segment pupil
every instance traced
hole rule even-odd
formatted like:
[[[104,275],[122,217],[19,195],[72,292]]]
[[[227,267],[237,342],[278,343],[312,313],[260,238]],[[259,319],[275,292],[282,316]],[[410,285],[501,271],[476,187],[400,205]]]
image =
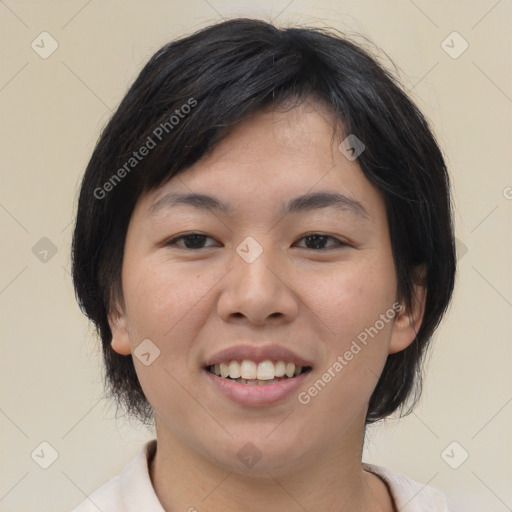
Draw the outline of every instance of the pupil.
[[[195,234],[193,235],[189,235],[183,240],[185,240],[185,244],[187,248],[201,248],[201,246],[204,241],[205,235]],[[192,244],[189,243],[190,240],[192,240]]]
[[[324,243],[327,239],[327,237],[322,235],[309,235],[311,236],[307,236],[306,239],[307,241],[316,240],[316,243],[313,243],[315,249],[316,248],[324,248],[323,245],[325,244],[320,243],[321,247],[318,246],[318,240],[321,239]]]

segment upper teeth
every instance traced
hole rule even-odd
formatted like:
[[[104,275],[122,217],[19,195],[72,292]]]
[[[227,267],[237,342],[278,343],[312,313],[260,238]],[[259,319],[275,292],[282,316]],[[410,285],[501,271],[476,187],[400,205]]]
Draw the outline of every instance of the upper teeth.
[[[263,361],[258,364],[250,360],[238,361],[234,360],[227,363],[222,363],[214,365],[213,370],[216,375],[225,378],[229,377],[233,379],[241,378],[251,380],[257,379],[260,380],[271,380],[277,377],[284,377],[285,375],[290,378],[294,376],[299,375],[302,371],[303,366],[296,366],[294,363],[281,361],[274,362],[270,360]]]

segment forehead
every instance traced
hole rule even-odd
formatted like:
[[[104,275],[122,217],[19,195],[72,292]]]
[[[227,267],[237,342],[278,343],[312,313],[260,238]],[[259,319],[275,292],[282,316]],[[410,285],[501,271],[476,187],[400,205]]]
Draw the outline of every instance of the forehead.
[[[273,108],[262,111],[240,123],[210,152],[189,168],[181,172],[164,185],[146,195],[140,206],[148,218],[183,208],[202,210],[215,210],[222,214],[233,216],[249,211],[260,216],[271,209],[278,214],[298,213],[326,207],[344,211],[360,218],[371,218],[377,213],[374,209],[384,206],[379,191],[366,179],[356,160],[350,160],[337,148],[344,136],[333,116],[318,104],[307,102],[293,108]]]

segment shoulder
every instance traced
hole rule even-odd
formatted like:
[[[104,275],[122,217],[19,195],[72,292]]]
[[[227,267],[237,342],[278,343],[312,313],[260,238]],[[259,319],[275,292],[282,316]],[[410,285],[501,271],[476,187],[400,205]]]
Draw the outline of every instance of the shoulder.
[[[120,476],[116,476],[97,489],[76,507],[70,512],[97,512],[100,510],[107,512],[117,510],[115,511],[120,511],[124,510],[122,500],[120,480]]]
[[[381,466],[370,464],[363,464],[364,469],[375,474],[386,482],[394,499],[397,509],[403,512],[449,512],[446,497],[439,489],[417,482],[402,474]]]
[[[78,505],[71,512],[107,512],[138,512],[142,510],[149,512],[164,512],[153,489],[148,468],[148,457],[153,457],[156,447],[156,440],[151,440],[141,447],[135,457],[124,468],[119,476],[114,477],[97,489]]]

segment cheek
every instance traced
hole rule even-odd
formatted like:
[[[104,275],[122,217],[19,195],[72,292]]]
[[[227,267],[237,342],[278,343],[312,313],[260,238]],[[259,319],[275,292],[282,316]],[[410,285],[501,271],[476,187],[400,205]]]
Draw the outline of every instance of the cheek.
[[[396,279],[393,265],[381,259],[375,258],[367,258],[351,265],[341,266],[325,275],[312,273],[304,277],[303,282],[307,282],[307,288],[302,287],[304,294],[307,298],[307,305],[323,323],[330,339],[340,340],[341,345],[357,335],[366,328],[372,326],[380,316],[391,308],[396,298]]]
[[[198,369],[192,367],[191,341],[195,336],[198,326],[202,323],[200,316],[205,305],[201,299],[212,286],[196,278],[197,273],[186,273],[177,271],[169,265],[149,263],[143,266],[127,268],[123,284],[125,291],[130,343],[132,348],[133,360],[137,376],[145,395],[158,415],[166,417],[171,410],[174,417],[189,418],[194,407],[186,390],[191,388],[192,374]],[[142,351],[138,348],[142,340],[152,340],[145,353],[150,353],[150,364],[146,364],[148,358],[138,357]]]
[[[127,300],[126,304],[128,316],[132,331],[147,337],[154,336],[162,341],[167,340],[175,330],[179,331],[190,322],[190,317],[196,316],[203,306],[201,299],[205,299],[215,280],[215,276],[197,272],[183,271],[169,264],[149,264],[145,265],[126,273],[125,287]]]
[[[325,353],[312,381],[308,383],[308,387],[299,390],[298,400],[309,418],[311,431],[318,432],[319,440],[328,439],[341,434],[339,429],[348,428],[355,417],[364,417],[371,396],[376,386],[388,355],[388,350],[393,324],[393,312],[394,294],[384,290],[383,283],[374,280],[372,285],[359,283],[353,276],[331,286],[346,285],[342,292],[330,293],[330,297],[337,297],[330,305],[330,312],[325,317],[330,329],[326,335]],[[336,418],[337,422],[325,422],[326,414],[331,418]]]
[[[133,267],[126,274],[126,303],[130,342],[134,356],[134,365],[142,387],[151,404],[158,411],[160,407],[171,407],[184,414],[190,397],[184,392],[182,385],[189,389],[200,369],[197,366],[197,348],[194,342],[212,311],[211,292],[217,282],[222,279],[222,273],[214,271],[202,272],[190,268],[186,271],[168,263],[154,261],[137,268]],[[137,348],[142,340],[150,339],[155,346],[155,351],[159,355],[150,366],[146,366],[143,361],[137,359]]]
[[[325,409],[332,410],[340,418],[346,416],[347,422],[361,407],[365,407],[374,389],[387,357],[393,322],[393,306],[396,296],[396,279],[392,260],[375,257],[366,259],[331,274],[329,279],[318,276],[308,282],[315,293],[310,295],[310,306],[323,327],[327,348],[317,373],[316,385],[305,390],[304,400],[315,413],[311,417]]]

